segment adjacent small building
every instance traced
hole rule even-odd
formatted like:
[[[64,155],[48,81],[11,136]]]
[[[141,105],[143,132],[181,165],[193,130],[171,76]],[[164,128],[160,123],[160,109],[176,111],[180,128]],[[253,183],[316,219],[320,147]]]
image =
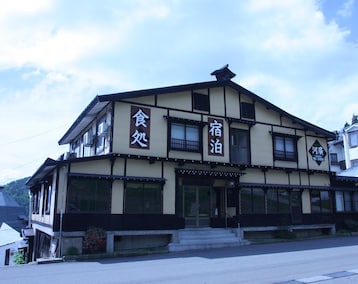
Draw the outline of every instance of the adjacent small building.
[[[103,95],[98,95],[92,100],[59,141],[60,145],[69,145],[69,151],[57,160],[48,158],[27,182],[31,192],[31,222],[35,237],[34,258],[65,255],[69,249],[74,247],[81,253],[85,231],[91,226],[106,230],[107,253],[114,253],[125,249],[167,245],[178,241],[178,231],[190,228],[223,228],[239,230],[241,235],[245,231],[292,226],[306,228],[329,228],[342,226],[345,214],[337,216],[336,193],[347,190],[338,186],[332,187],[331,182],[335,175],[331,172],[328,151],[328,141],[335,138],[335,134],[292,115],[231,80],[236,75],[226,66],[212,73],[217,79],[212,81]]]
[[[336,206],[337,214],[345,214],[348,222],[357,221],[356,213],[358,210],[358,115],[353,115],[351,124],[346,123],[344,127],[338,131],[335,132],[336,138],[329,142],[329,151],[331,167],[331,171],[337,175],[332,180],[332,186],[337,186],[341,188],[345,188],[345,191],[336,191]],[[347,215],[351,215],[349,219]]]

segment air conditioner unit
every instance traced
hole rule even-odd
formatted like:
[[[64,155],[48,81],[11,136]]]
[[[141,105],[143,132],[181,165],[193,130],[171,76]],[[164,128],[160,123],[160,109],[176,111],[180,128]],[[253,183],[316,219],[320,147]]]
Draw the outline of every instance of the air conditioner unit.
[[[100,135],[105,135],[107,133],[109,126],[106,122],[103,122],[99,124],[98,127],[98,132],[96,132]]]
[[[87,132],[86,132],[83,137],[83,142],[84,146],[92,146],[93,144],[93,135],[91,133]]]
[[[66,160],[72,159],[77,157],[77,154],[74,152],[65,152],[63,156],[63,159]]]

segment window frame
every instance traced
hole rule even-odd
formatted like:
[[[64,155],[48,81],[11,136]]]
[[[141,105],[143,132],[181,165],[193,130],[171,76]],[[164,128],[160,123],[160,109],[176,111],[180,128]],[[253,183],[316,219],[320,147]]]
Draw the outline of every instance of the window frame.
[[[209,95],[203,94],[197,92],[193,92],[192,95],[192,100],[193,110],[203,111],[206,112],[210,112],[210,100]]]
[[[163,184],[158,182],[144,182],[126,181],[124,185],[124,194],[123,205],[124,211],[123,209],[124,214],[141,214],[145,215],[150,214],[163,214]],[[133,188],[136,186],[140,186],[141,192],[139,197],[135,198],[137,205],[140,198],[141,198],[141,210],[136,210],[132,208],[129,209],[129,200],[128,191],[132,190],[136,190],[140,188]],[[145,202],[149,202],[146,199],[146,194],[148,194],[150,190],[159,190],[160,201],[156,200],[154,205],[155,210],[151,211],[150,210],[146,211],[145,208],[146,207]],[[146,186],[152,186],[154,185],[159,186],[156,188],[146,188]],[[134,186],[132,189],[130,187],[131,185]],[[158,203],[159,207],[155,208]],[[158,193],[155,194],[158,195]]]
[[[266,214],[266,194],[264,189],[259,187],[241,187],[240,190],[240,203],[241,213],[239,214]]]
[[[333,165],[339,165],[338,156],[338,154],[336,153],[331,153],[329,154],[330,158],[330,164]]]
[[[200,153],[202,150],[202,128],[198,125],[192,123],[186,122],[182,122],[172,121],[171,123],[170,121],[168,145],[169,145],[169,150],[181,151],[194,152]],[[184,139],[181,139],[173,138],[173,125],[177,125],[178,126],[183,127],[183,133]],[[197,129],[197,133],[198,139],[197,141],[193,140],[189,140],[187,139],[188,133],[187,129],[190,127]],[[188,141],[194,142],[198,145],[191,146],[187,143],[190,142]],[[177,139],[177,143],[174,143],[173,139]],[[182,144],[179,143],[182,142]]]
[[[332,196],[329,191],[315,190],[310,190],[310,194],[311,214],[324,213],[332,213],[333,211],[333,201]],[[323,195],[328,195],[328,199],[324,198],[325,196]],[[317,199],[313,203],[313,198]],[[329,205],[328,209],[326,206],[324,206],[328,204]],[[316,207],[312,206],[316,203]]]
[[[273,133],[272,138],[273,136],[273,159],[276,160],[294,162],[298,162],[297,143],[298,137],[292,135],[277,133]],[[277,149],[278,141],[276,140],[281,139],[283,140],[282,146],[283,145],[284,150],[283,148],[282,154],[281,154],[279,149]],[[292,151],[288,151],[287,146],[289,145],[286,143],[290,141],[292,141],[292,146],[293,150]]]
[[[68,190],[66,200],[66,212],[70,213],[79,214],[109,214],[111,211],[112,189],[112,181],[110,180],[93,177],[93,178],[74,176],[70,176],[68,184]],[[87,202],[87,208],[93,206],[90,201],[94,202],[95,210],[82,210],[83,202]],[[94,194],[95,196],[91,198],[86,192],[90,191],[95,190]],[[72,202],[74,197],[82,197],[81,201]],[[83,191],[85,192],[77,192],[77,196],[74,192],[71,192],[72,190]],[[76,204],[80,206],[70,207],[71,204]],[[77,182],[81,181],[86,181],[82,184]],[[87,189],[87,186],[96,188]],[[99,203],[101,202],[107,203],[104,205]],[[104,196],[107,200],[103,200]],[[75,210],[76,207],[79,210]],[[108,192],[103,192],[105,190]],[[82,186],[82,188],[79,187]]]
[[[348,133],[349,145],[350,148],[354,148],[358,147],[358,130],[353,130],[355,131],[352,131]]]
[[[230,160],[232,163],[245,164],[250,165],[251,163],[251,154],[250,135],[250,131],[245,129],[234,128],[230,128]],[[243,143],[239,143],[240,138],[244,138],[241,140],[246,142],[246,147],[243,146]],[[243,159],[243,155],[239,155],[243,152],[244,152],[245,156]]]
[[[240,114],[242,119],[256,120],[255,108],[255,104],[254,103],[246,102],[240,102]]]

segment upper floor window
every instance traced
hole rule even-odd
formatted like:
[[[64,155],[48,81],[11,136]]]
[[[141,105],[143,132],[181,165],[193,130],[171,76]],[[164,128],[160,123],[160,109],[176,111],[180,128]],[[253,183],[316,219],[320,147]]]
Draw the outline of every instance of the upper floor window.
[[[106,146],[106,142],[108,143],[107,139],[108,129],[109,129],[108,125],[106,121],[106,117],[105,115],[98,121],[97,128],[97,138],[96,149],[96,153],[99,154],[103,152]]]
[[[201,141],[199,133],[199,126],[190,124],[180,123],[171,123],[171,129],[170,134],[171,132],[170,143],[170,149],[175,150],[179,150],[195,152],[199,152],[200,150]]]
[[[297,140],[296,138],[291,136],[287,136],[283,134],[281,135],[275,134],[274,136],[273,134],[274,152],[274,159],[276,160],[293,161],[297,161]]]
[[[241,102],[240,105],[241,118],[246,119],[250,119],[254,120],[255,118],[255,108],[253,103]]]
[[[331,165],[339,165],[338,158],[338,157],[337,153],[330,153],[330,159]]]
[[[204,111],[209,111],[209,96],[204,94],[196,93],[194,92],[192,95],[193,104],[193,108],[197,110]]]
[[[351,148],[356,147],[358,146],[358,131],[352,131],[354,132],[350,132],[349,135],[349,144]]]
[[[42,207],[42,215],[46,214],[50,214],[51,200],[52,189],[52,185],[48,182],[44,184],[43,192]]]
[[[241,164],[250,164],[250,151],[249,132],[250,131],[246,130],[231,128],[230,131],[230,156],[231,162]]]

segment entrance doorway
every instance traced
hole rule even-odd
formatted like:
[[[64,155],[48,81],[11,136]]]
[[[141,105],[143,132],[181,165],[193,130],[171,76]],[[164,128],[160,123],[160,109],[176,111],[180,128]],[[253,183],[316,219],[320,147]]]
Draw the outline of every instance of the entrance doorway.
[[[183,186],[183,187],[183,210],[185,221],[186,227],[208,227],[210,224],[212,197],[211,186],[186,185]]]

